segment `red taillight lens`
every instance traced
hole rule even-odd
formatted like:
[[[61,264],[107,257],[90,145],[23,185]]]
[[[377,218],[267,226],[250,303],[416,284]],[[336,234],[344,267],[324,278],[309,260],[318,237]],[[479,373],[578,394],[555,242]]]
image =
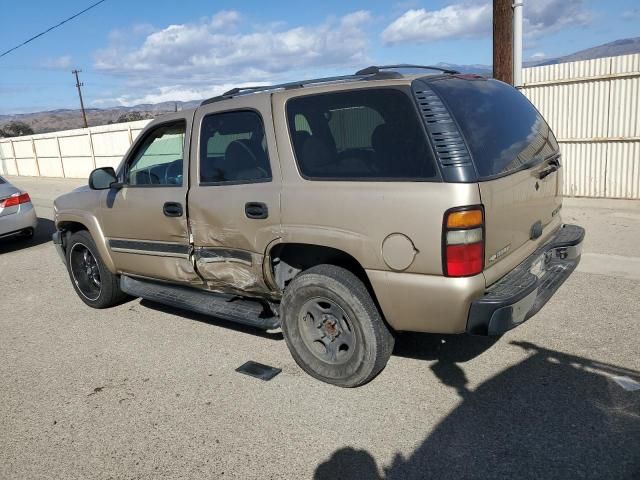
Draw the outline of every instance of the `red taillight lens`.
[[[7,208],[12,206],[16,206],[22,204],[27,203],[31,201],[28,193],[24,192],[25,193],[16,193],[11,196],[4,199],[0,200],[0,208]]]
[[[448,245],[446,248],[446,263],[448,276],[468,276],[477,274],[481,272],[483,267],[483,260],[484,246],[482,241],[478,243],[463,245]]]
[[[446,212],[443,224],[443,267],[445,275],[451,277],[460,277],[476,275],[482,272],[484,264],[484,214],[482,206],[459,208]]]

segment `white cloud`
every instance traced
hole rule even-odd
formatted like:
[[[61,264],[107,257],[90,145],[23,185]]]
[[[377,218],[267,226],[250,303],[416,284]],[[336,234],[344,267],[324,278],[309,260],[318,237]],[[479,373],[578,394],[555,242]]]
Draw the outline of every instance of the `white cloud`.
[[[626,11],[622,13],[622,18],[626,20],[632,20],[630,21],[636,20],[640,20],[640,8],[633,8],[631,9]]]
[[[214,30],[230,29],[234,27],[239,23],[240,19],[240,14],[235,11],[221,11],[216,14],[211,18],[210,25]]]
[[[55,58],[50,58],[44,61],[43,64],[44,67],[54,69],[62,69],[62,70],[70,68],[72,64],[72,58],[69,54]]]
[[[389,44],[412,41],[422,42],[454,37],[474,37],[486,35],[491,32],[492,24],[492,6],[488,3],[482,4],[453,4],[438,10],[429,11],[425,9],[410,9],[403,14],[386,27],[382,33],[382,39]]]
[[[492,3],[485,0],[479,0],[448,5],[438,10],[410,9],[397,18],[386,27],[382,33],[382,38],[388,45],[404,42],[425,42],[445,39],[487,37],[491,36],[492,26]],[[591,13],[584,8],[585,0],[531,0],[524,3],[524,33],[529,38],[535,38],[552,33],[570,25],[586,25],[591,19]]]
[[[546,54],[543,52],[537,52],[530,56],[531,61],[532,60],[540,60],[546,58]]]
[[[217,95],[233,87],[251,85],[262,85],[285,79],[292,79],[310,75],[334,74],[336,69],[360,66],[367,61],[368,40],[363,28],[372,20],[369,11],[357,11],[339,18],[332,18],[314,25],[292,26],[279,22],[260,25],[247,24],[237,11],[222,11],[194,23],[170,25],[164,28],[155,28],[149,25],[136,25],[127,30],[118,30],[110,33],[108,47],[94,53],[94,68],[104,74],[124,79],[124,87],[118,92],[106,92],[91,103],[101,106],[112,104],[130,105],[168,101],[184,101],[197,100]]]
[[[160,89],[182,89],[183,94],[216,85],[246,82],[268,81],[275,75],[296,70],[360,65],[366,61],[368,42],[363,27],[372,19],[368,11],[357,11],[337,19],[331,19],[315,25],[286,27],[279,23],[245,27],[240,14],[234,11],[222,11],[197,23],[171,25],[151,32],[128,43],[122,40],[126,37],[121,30],[110,37],[110,46],[95,53],[95,69],[103,73],[124,77],[133,85],[156,89],[156,94],[164,95]]]
[[[108,98],[102,98],[94,101],[93,104],[97,106],[116,104],[126,106],[132,106],[142,104],[152,104],[164,102],[179,101],[185,102],[204,99],[219,95],[235,87],[259,86],[267,83],[251,82],[249,83],[243,83],[223,84],[210,87],[187,87],[179,85],[164,86],[153,88],[146,92],[133,94],[125,94]]]
[[[592,13],[584,8],[585,0],[537,0],[524,3],[524,34],[529,38],[536,38],[556,32],[568,26],[585,25],[591,21]]]

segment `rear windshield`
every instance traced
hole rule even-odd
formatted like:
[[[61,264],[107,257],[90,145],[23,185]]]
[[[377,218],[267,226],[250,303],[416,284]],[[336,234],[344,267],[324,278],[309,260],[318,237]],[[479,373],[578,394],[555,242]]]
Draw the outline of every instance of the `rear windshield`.
[[[483,179],[500,176],[527,166],[531,166],[556,153],[559,149],[556,140],[545,121],[528,99],[513,87],[497,81],[481,79],[477,80],[451,78],[441,81],[435,81],[429,84],[441,97],[453,114],[465,137],[479,175]]]
[[[331,180],[414,180],[421,181],[434,179],[437,175],[434,161],[414,105],[407,93],[393,88],[378,88],[329,93],[293,98],[287,102],[287,118],[295,154],[301,173],[305,178]]]

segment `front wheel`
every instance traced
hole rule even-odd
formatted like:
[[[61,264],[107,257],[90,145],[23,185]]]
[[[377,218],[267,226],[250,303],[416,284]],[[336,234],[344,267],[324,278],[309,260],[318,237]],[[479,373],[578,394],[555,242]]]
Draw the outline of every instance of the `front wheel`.
[[[354,387],[362,385],[374,378],[385,366],[393,350],[394,338],[381,316],[374,302],[362,281],[346,269],[331,265],[319,265],[303,272],[294,278],[284,292],[281,309],[283,334],[293,357],[300,367],[312,376],[327,383],[345,387]]]
[[[66,259],[67,267],[72,284],[79,297],[89,306],[97,309],[110,307],[123,301],[127,296],[120,290],[118,277],[107,269],[99,255],[95,244],[90,234],[86,231],[78,231],[71,236],[66,249]]]

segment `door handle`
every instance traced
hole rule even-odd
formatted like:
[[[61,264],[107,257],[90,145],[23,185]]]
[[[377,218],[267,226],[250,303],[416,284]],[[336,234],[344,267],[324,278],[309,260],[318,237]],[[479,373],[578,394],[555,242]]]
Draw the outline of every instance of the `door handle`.
[[[181,204],[177,202],[166,202],[163,207],[163,212],[165,216],[170,217],[181,217],[183,214],[183,209]]]
[[[264,219],[268,217],[268,208],[266,204],[261,202],[247,202],[245,205],[245,213],[247,218],[254,219]]]

